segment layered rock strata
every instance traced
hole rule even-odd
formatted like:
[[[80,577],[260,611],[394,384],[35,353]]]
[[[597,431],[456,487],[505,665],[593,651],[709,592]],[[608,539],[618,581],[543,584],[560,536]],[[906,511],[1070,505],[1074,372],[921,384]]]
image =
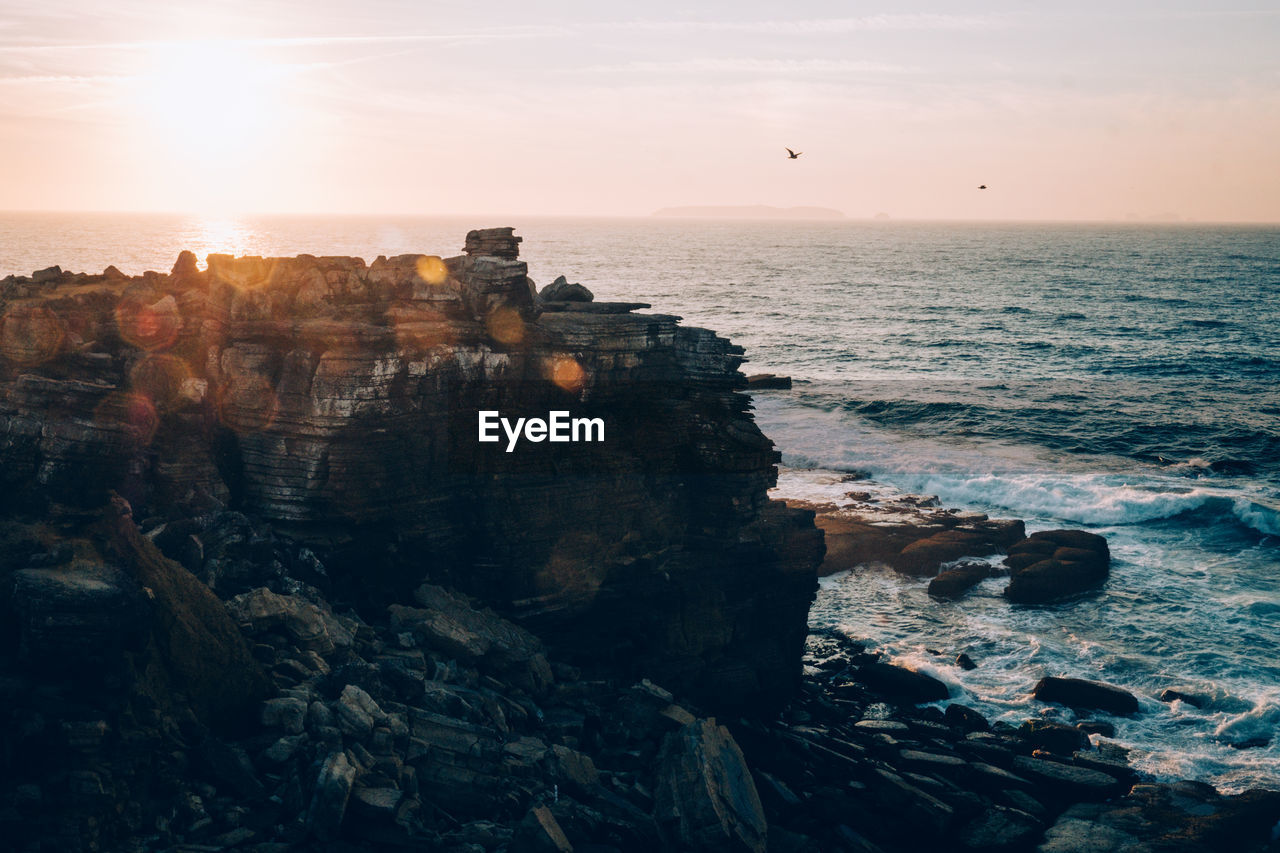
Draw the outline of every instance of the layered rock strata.
[[[600,302],[578,285],[544,302],[529,279],[512,229],[488,229],[467,234],[465,254],[448,259],[418,254],[364,261],[337,257],[258,258],[211,255],[205,271],[185,252],[168,275],[70,274],[56,269],[0,282],[0,486],[9,508],[94,508],[114,489],[139,511],[175,525],[157,540],[208,581],[221,573],[203,555],[212,546],[181,516],[209,501],[222,503],[312,546],[327,565],[334,590],[380,606],[431,580],[477,596],[536,627],[579,660],[615,662],[731,708],[776,703],[799,683],[799,653],[822,545],[810,514],[767,500],[777,454],[749,415],[740,349],[709,331],[679,325],[678,318]],[[604,421],[604,441],[588,443],[478,442],[480,410],[496,411],[512,421],[558,410]]]

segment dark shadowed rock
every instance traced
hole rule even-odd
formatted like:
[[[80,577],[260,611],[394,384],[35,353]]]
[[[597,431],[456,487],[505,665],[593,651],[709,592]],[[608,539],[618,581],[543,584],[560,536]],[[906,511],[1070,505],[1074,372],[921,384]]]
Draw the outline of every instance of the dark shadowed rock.
[[[873,689],[901,702],[916,704],[944,700],[949,697],[949,691],[945,683],[929,675],[886,663],[876,662],[865,665],[858,670],[858,679]]]
[[[962,564],[941,573],[931,581],[928,587],[928,593],[931,597],[950,600],[956,599],[990,575],[990,568],[987,564],[974,562]]]
[[[1109,573],[1110,558],[1106,540],[1099,535],[1077,530],[1053,530],[1038,532],[1011,547],[1005,563],[1011,570],[1010,583],[1003,594],[1013,603],[1039,605],[1061,600],[1093,589],[1105,581]]]
[[[1039,836],[1045,826],[1036,817],[1021,811],[996,805],[989,808],[962,828],[957,835],[962,849],[995,852],[1023,850]]]
[[[747,387],[751,390],[790,390],[793,386],[791,377],[765,373],[767,374],[754,374],[747,376]]]
[[[307,829],[319,839],[327,839],[335,836],[345,816],[352,789],[357,775],[357,768],[352,765],[344,752],[335,752],[327,758],[321,768],[307,814]]]
[[[593,302],[594,294],[586,287],[578,283],[571,283],[566,280],[565,276],[561,275],[539,293],[541,299],[548,302]]]
[[[738,850],[762,853],[766,850],[767,823],[757,791],[741,751],[728,730],[711,720],[699,720],[665,736],[658,759],[658,772],[655,791],[655,817],[667,830],[676,844],[702,850]]]
[[[1202,708],[1205,702],[1205,697],[1174,689],[1166,689],[1161,691],[1158,697],[1159,701],[1167,703],[1171,703],[1175,701],[1179,701],[1196,708]]]
[[[1072,755],[1078,750],[1088,748],[1090,744],[1087,733],[1076,727],[1049,720],[1033,720],[1023,723],[1017,730],[1018,736],[1033,747],[1068,756]]]
[[[511,847],[512,853],[572,853],[574,848],[551,810],[545,806],[537,806],[528,812],[518,828]]]
[[[1095,709],[1118,715],[1136,714],[1139,709],[1138,701],[1131,693],[1113,685],[1077,678],[1047,677],[1040,680],[1033,689],[1033,697],[1040,701],[1058,703],[1072,708]]]

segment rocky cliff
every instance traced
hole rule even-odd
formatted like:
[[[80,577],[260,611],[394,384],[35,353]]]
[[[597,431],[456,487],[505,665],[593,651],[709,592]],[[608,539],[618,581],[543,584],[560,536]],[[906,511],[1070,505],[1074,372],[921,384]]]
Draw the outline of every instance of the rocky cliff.
[[[510,228],[471,232],[459,257],[412,255],[374,260],[303,256],[281,259],[211,255],[205,271],[185,252],[168,275],[70,274],[55,268],[0,284],[0,498],[13,510],[70,512],[101,507],[113,490],[129,502],[153,540],[224,597],[244,590],[190,518],[221,504],[308,545],[324,565],[333,593],[382,607],[428,580],[465,591],[532,625],[582,662],[607,661],[733,707],[775,703],[795,687],[821,539],[808,515],[767,500],[776,453],[748,414],[739,349],[710,331],[680,326],[676,316],[636,313],[637,305],[593,302],[584,287],[559,285],[537,295]],[[558,410],[604,421],[603,442],[478,442],[477,412],[494,409],[512,421]]]

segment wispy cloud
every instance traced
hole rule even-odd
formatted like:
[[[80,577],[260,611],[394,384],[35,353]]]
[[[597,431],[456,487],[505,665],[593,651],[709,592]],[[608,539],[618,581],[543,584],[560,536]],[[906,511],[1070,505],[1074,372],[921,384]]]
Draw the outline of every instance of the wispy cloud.
[[[354,45],[432,43],[522,39],[563,35],[570,33],[568,28],[549,26],[530,26],[505,28],[459,33],[344,35],[326,35],[224,39],[213,40],[218,43],[238,47],[300,47]],[[0,52],[15,53],[34,53],[68,51],[125,50],[179,46],[185,41],[178,39],[172,40],[109,41],[95,42],[60,42],[0,44]]]
[[[621,73],[632,72],[694,74],[701,73],[718,74],[822,75],[863,74],[904,74],[919,73],[921,69],[914,67],[857,60],[825,59],[761,59],[739,58],[694,58],[668,61],[637,61],[619,64],[590,66],[574,70],[575,73]]]
[[[984,15],[916,14],[883,14],[854,17],[750,21],[728,20],[646,21],[634,21],[600,24],[595,27],[674,32],[730,32],[782,35],[832,35],[863,31],[957,30],[962,31],[983,31],[1008,27],[1012,24],[1009,18]]]

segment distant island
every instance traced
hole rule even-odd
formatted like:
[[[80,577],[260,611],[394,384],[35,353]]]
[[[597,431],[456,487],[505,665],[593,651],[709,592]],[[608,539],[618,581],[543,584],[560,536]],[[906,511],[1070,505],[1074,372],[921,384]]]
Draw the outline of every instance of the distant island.
[[[668,207],[657,210],[651,215],[657,217],[751,219],[810,219],[833,220],[847,218],[841,211],[829,208],[809,206],[782,208],[765,205],[746,205],[744,206],[690,206]]]

